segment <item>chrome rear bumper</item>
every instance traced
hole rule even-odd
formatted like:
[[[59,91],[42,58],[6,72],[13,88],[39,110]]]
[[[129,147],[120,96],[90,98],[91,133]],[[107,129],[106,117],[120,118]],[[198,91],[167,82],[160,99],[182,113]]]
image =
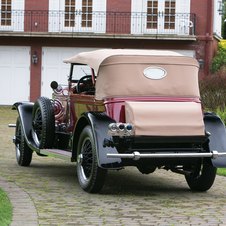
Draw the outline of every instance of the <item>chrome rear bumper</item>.
[[[226,152],[220,153],[219,152],[214,150],[215,151],[213,151],[209,153],[164,153],[160,154],[150,153],[141,153],[136,151],[130,154],[107,154],[107,158],[130,158],[134,160],[138,160],[142,158],[180,158],[203,157],[208,157],[214,159],[218,158],[219,157],[226,157]]]

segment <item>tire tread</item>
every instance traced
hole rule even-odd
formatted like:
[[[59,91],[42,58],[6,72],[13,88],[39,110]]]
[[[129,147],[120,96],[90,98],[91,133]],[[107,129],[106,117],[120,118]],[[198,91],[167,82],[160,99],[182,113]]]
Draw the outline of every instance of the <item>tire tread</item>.
[[[189,186],[192,190],[199,191],[206,191],[210,189],[214,182],[216,176],[217,168],[211,165],[211,163],[210,163],[204,159],[203,162],[203,169],[201,175],[200,175],[196,178],[188,177],[190,176],[185,176],[187,182]]]
[[[94,145],[92,131],[90,126],[86,126],[80,135],[78,147],[78,153],[79,155],[81,151],[79,145],[81,140],[84,139],[85,136],[89,136],[92,140],[93,152],[93,169],[91,174],[91,178],[87,181],[85,181],[79,169],[77,164],[77,173],[79,182],[84,191],[91,193],[96,193],[100,192],[105,182],[106,174],[107,174],[107,170],[103,169],[98,166],[96,153]]]
[[[55,126],[54,109],[53,105],[50,99],[46,97],[39,97],[36,101],[34,106],[32,116],[32,120],[34,119],[36,110],[40,107],[42,118],[42,137],[40,141],[39,148],[52,148],[54,142],[55,136]]]
[[[16,127],[16,133],[17,133],[19,129],[21,131],[20,142],[20,157],[16,156],[17,157],[17,161],[20,166],[29,166],[31,162],[32,158],[32,153],[34,152],[30,149],[25,140],[25,137],[23,131],[21,127],[21,122],[20,117],[17,118]],[[15,154],[17,155],[17,153]]]

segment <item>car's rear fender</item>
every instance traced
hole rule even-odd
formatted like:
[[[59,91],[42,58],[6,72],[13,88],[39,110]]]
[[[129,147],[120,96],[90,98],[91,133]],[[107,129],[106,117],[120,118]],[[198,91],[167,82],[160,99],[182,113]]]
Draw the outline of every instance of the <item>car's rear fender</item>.
[[[103,147],[103,142],[105,138],[109,139],[108,132],[108,125],[113,122],[115,122],[115,121],[102,112],[86,112],[81,115],[76,124],[75,127],[73,138],[73,151],[72,158],[76,160],[77,158],[77,147],[80,134],[86,125],[90,125],[93,133],[93,137],[95,145],[98,163],[99,167],[106,169],[120,169],[122,168],[121,163],[122,162],[121,158],[117,158],[113,159],[107,158],[107,153],[117,154],[118,152],[115,147]]]
[[[211,133],[211,135],[209,138],[209,147],[210,151],[217,150],[219,153],[226,152],[226,135],[225,126],[224,124],[218,115],[215,114],[210,112],[205,112],[204,114],[204,118],[205,130]],[[226,168],[226,157],[222,157],[215,159],[211,159],[214,166],[218,168]]]
[[[32,112],[34,104],[35,103],[27,102],[15,102],[13,106],[14,109],[17,109],[19,116],[21,120],[21,124],[25,137],[25,139],[30,148],[33,148],[34,144],[33,145],[33,140],[31,136],[32,122]]]

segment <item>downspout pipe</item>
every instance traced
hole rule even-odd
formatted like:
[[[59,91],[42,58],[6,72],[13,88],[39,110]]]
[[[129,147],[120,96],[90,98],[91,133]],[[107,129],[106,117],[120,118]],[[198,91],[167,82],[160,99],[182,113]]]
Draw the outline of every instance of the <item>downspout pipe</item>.
[[[209,66],[209,62],[210,46],[210,38],[212,34],[211,33],[211,26],[213,18],[212,12],[213,6],[212,4],[213,0],[208,0],[207,5],[207,15],[206,32],[206,36],[205,53],[205,76],[208,76],[210,73]]]

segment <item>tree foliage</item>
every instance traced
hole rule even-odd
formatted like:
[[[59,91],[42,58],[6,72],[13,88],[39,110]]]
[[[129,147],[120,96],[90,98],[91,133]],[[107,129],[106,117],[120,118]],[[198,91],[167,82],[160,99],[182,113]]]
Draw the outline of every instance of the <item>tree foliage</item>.
[[[222,66],[226,65],[226,40],[221,40],[218,45],[219,45],[219,50],[217,52],[217,56],[214,57],[212,62],[210,70],[212,75],[213,74],[216,73]]]

